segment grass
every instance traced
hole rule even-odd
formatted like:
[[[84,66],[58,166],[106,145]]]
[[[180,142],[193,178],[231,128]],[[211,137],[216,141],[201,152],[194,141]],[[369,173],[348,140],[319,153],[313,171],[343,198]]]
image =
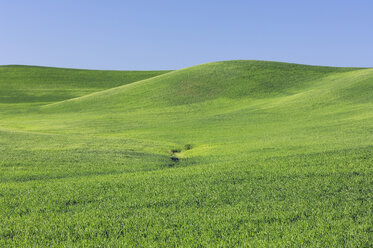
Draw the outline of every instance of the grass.
[[[373,69],[321,67],[262,61],[226,61],[206,64],[175,71],[146,72],[100,71],[14,66],[0,66],[0,246],[25,246],[164,247],[174,246],[193,247],[268,247],[289,246],[336,247],[370,247],[373,243]]]

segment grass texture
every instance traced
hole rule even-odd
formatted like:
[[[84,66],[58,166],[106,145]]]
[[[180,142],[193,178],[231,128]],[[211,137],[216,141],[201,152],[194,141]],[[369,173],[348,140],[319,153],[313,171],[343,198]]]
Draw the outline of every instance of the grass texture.
[[[260,61],[225,61],[200,65],[174,71],[97,71],[25,66],[0,66],[0,247],[285,247],[372,247],[373,241],[373,68],[335,68]]]

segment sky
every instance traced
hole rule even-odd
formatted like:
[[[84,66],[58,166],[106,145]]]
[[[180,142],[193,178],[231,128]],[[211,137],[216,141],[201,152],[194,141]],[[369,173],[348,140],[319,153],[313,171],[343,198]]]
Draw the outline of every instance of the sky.
[[[161,0],[135,0],[129,1],[105,0],[0,0],[0,64],[19,64],[94,69],[133,70],[147,70],[178,69],[208,62],[237,59],[278,61],[315,65],[373,67],[373,0],[314,0],[310,1],[290,0]]]

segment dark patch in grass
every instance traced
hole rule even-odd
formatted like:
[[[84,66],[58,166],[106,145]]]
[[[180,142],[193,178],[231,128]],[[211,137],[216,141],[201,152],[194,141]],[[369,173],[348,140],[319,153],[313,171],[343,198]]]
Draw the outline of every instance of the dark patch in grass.
[[[176,163],[180,162],[180,160],[177,156],[177,154],[181,152],[182,150],[179,148],[174,148],[170,150],[171,154],[170,158],[172,162],[171,164],[168,164],[168,167],[173,167],[177,164]]]
[[[172,149],[170,150],[172,154],[171,154],[170,158],[173,163],[168,165],[170,166],[168,167],[171,167],[176,166],[174,165],[180,161],[180,160],[177,156],[176,158],[176,154],[181,152],[181,149],[177,148]]]
[[[67,206],[70,206],[78,204],[78,201],[76,200],[69,200],[65,202],[66,207]]]
[[[176,157],[171,157],[171,160],[174,162],[179,162],[180,159]]]
[[[180,153],[181,151],[181,149],[174,148],[176,149],[171,149],[171,153]]]
[[[194,147],[190,144],[187,144],[184,146],[185,150],[190,150]]]
[[[360,176],[361,174],[361,173],[357,171],[353,171],[352,174],[354,176]]]

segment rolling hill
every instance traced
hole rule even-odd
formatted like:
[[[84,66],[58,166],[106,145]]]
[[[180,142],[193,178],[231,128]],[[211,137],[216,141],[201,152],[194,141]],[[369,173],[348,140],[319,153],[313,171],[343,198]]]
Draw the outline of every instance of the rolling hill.
[[[262,61],[225,61],[199,65],[175,71],[101,71],[19,66],[0,66],[0,246],[101,246],[204,246],[319,246],[323,247],[350,246],[369,246],[373,241],[373,180],[373,69],[325,67]]]
[[[0,103],[27,103],[31,102],[40,103],[45,103],[63,100],[88,94],[94,92],[130,83],[165,73],[166,71],[110,71],[90,70],[72,69],[31,66],[9,65],[11,66],[0,66],[0,86],[2,93],[0,97]]]

